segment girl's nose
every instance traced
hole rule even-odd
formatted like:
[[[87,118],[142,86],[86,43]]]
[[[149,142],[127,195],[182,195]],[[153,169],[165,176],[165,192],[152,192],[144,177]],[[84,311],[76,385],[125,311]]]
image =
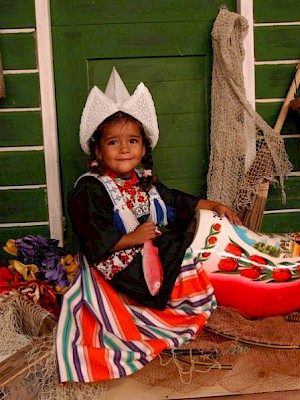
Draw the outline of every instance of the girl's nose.
[[[128,152],[129,150],[128,143],[126,142],[121,142],[120,151],[123,152]]]

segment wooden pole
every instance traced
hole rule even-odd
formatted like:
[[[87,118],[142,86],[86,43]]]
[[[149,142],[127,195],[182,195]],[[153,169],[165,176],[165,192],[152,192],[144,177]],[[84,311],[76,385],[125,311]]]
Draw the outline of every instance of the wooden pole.
[[[290,103],[295,97],[298,88],[300,83],[300,62],[296,67],[296,71],[295,76],[282,106],[276,122],[274,128],[274,130],[278,133],[280,133],[288,113],[290,107]]]

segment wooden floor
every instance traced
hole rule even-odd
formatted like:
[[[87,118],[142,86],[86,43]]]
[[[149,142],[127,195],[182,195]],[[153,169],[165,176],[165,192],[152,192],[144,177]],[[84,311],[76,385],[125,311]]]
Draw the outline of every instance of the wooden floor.
[[[271,392],[254,394],[238,395],[221,396],[205,397],[199,398],[198,399],[202,400],[206,399],[209,400],[300,400],[300,390],[291,390],[293,391]],[[197,398],[190,398],[186,399],[183,400],[197,400],[197,399]],[[182,400],[180,399],[175,399],[178,400]]]
[[[123,378],[108,382],[108,389],[105,395],[105,400],[122,400],[126,399],[151,400],[201,400],[205,399],[212,400],[300,400],[300,380],[286,376],[275,375],[267,380],[263,386],[258,382],[256,387],[249,388],[248,393],[242,394],[233,394],[227,391],[223,388],[217,385],[210,387],[199,387],[199,389],[187,394],[176,392],[170,389],[159,387],[151,387],[136,381],[131,377]],[[283,378],[285,383],[285,387],[291,387],[291,390],[285,390],[281,391],[280,382],[283,382]]]

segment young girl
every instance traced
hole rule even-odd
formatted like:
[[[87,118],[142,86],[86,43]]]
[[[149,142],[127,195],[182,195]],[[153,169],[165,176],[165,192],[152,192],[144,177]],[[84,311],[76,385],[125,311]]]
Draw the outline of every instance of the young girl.
[[[196,211],[201,208],[213,210],[221,216],[227,216],[232,223],[240,223],[234,212],[223,204],[200,199],[175,189],[169,189],[153,176],[151,151],[158,139],[158,128],[152,97],[142,82],[131,97],[114,69],[104,95],[98,88],[92,89],[82,116],[80,137],[82,149],[89,154],[89,173],[80,177],[69,196],[69,214],[82,251],[82,272],[65,296],[58,331],[58,360],[61,381],[81,381],[86,382],[113,378],[127,375],[139,369],[165,348],[184,344],[198,334],[215,306],[213,290],[199,262],[186,252],[193,239],[192,222]],[[157,294],[150,293],[143,271],[143,245],[150,240],[157,249],[163,272],[162,284]]]

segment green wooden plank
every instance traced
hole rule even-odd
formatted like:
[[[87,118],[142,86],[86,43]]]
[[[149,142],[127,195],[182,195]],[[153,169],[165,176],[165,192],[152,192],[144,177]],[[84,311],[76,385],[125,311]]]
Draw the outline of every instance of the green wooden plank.
[[[4,227],[6,228],[1,227],[0,230],[1,243],[0,244],[1,247],[5,244],[8,239],[16,239],[21,238],[28,235],[38,236],[39,235],[48,238],[50,238],[50,233],[49,226],[47,225],[32,225],[30,226],[22,226]]]
[[[7,70],[12,69],[32,69],[36,68],[36,59],[35,40],[35,36],[34,32],[30,33],[22,33],[0,34],[0,44],[2,60],[3,69]]]
[[[184,180],[178,179],[164,179],[163,182],[168,188],[173,189],[177,189],[183,191],[183,192],[191,194],[200,198],[206,198],[206,183],[204,182],[199,178],[189,178]]]
[[[266,210],[271,210],[300,208],[300,177],[293,176],[286,178],[285,183],[285,189],[287,198],[285,204],[282,203],[281,194],[281,189],[278,185],[274,186],[275,185],[270,185],[266,206]]]
[[[256,61],[269,60],[295,60],[299,59],[299,45],[298,47],[300,32],[300,25],[292,26],[288,26],[284,25],[284,26],[255,27],[254,31],[255,51],[255,57]]]
[[[195,80],[185,81],[163,82],[158,82],[157,84],[149,85],[149,88],[155,101],[156,106],[158,111],[158,115],[162,114],[192,113],[198,112],[204,106],[206,109],[206,81]]]
[[[78,63],[78,58],[79,54],[84,54],[86,59],[109,59],[153,57],[181,56],[206,54],[210,45],[210,35],[211,25],[210,21],[204,21],[200,24],[193,22],[169,23],[171,22],[161,23],[127,24],[111,25],[112,24],[98,25],[70,26],[53,27],[54,52],[57,57],[55,61],[57,67],[64,67],[68,66],[69,72],[76,71],[74,63]],[[67,64],[62,52],[62,48],[68,44],[71,48],[66,49],[68,56],[75,57],[71,64]],[[106,38],[106,40],[95,40],[95,38]]]
[[[10,147],[15,146],[38,145],[42,145],[43,143],[41,112],[23,111],[21,112],[4,112],[0,113],[0,122],[1,142],[1,146],[6,146]]]
[[[201,182],[204,182],[206,177],[208,160],[207,155],[205,150],[196,148],[194,147],[174,147],[158,148],[153,152],[154,168],[160,179],[164,180],[166,179],[170,180],[171,179],[183,180],[189,178],[199,178]]]
[[[291,212],[289,213],[265,214],[263,218],[262,224],[260,230],[261,232],[272,233],[291,233],[300,231],[300,212]]]
[[[271,103],[256,103],[256,110],[265,120],[273,128],[275,124],[282,106],[283,102],[273,102]],[[297,134],[299,129],[296,124],[295,120],[290,112],[288,112],[281,131],[281,134]]]
[[[300,21],[300,13],[299,0],[254,0],[254,19],[256,23],[273,22]]]
[[[0,155],[1,170],[0,177],[0,186],[23,185],[45,184],[46,179],[45,176],[45,170],[44,151],[18,151],[14,152],[11,151],[7,152],[1,152]]]
[[[198,79],[206,79],[206,58],[195,56],[177,56],[175,57],[141,58],[118,59],[113,62],[118,62],[118,71],[126,85],[131,84],[136,85],[136,82],[143,81],[146,85],[161,82],[191,80],[191,76],[197,76]],[[90,89],[94,84],[100,88],[105,89],[107,82],[107,78],[111,72],[113,64],[112,60],[88,60],[88,72]]]
[[[37,107],[40,105],[39,86],[39,78],[37,73],[31,73],[29,74],[19,74],[5,75],[6,95],[8,96],[4,99],[0,100],[0,108],[8,108],[31,107]]]
[[[201,103],[206,102],[205,57],[163,57],[161,58],[142,58],[126,60],[118,60],[118,70],[130,93],[134,91],[138,82],[142,80],[148,87],[154,99],[159,114],[170,113],[183,113],[196,112],[201,109]],[[104,91],[107,83],[107,78],[110,74],[112,66],[110,61],[94,60],[90,69],[90,60],[88,64],[89,81],[90,87],[96,85]],[[136,77],[134,71],[139,71]],[[196,76],[198,79],[191,79]]]
[[[1,211],[0,216],[0,223],[12,223],[31,222],[48,221],[48,215],[46,201],[46,193],[45,189],[31,189],[25,190],[6,190],[0,191],[0,207]]]
[[[131,1],[116,0],[112,1],[104,0],[78,0],[72,2],[72,12],[70,12],[70,6],[68,2],[59,0],[51,0],[51,12],[52,20],[54,25],[70,25],[95,24],[116,23],[114,24],[126,23],[166,21],[202,21],[205,19],[215,19],[222,1],[218,0],[186,0],[182,1],[174,0],[155,0],[150,2],[145,0]],[[236,0],[227,0],[226,5],[231,11],[235,11],[236,7]]]
[[[296,137],[294,138],[287,138],[284,140],[287,153],[294,168],[293,169],[294,172],[300,171],[300,156],[299,158],[300,150],[300,138]],[[299,193],[300,191],[300,183],[298,187]],[[300,208],[300,203],[299,206]]]
[[[0,29],[24,28],[35,27],[35,11],[34,0],[12,0],[0,0]]]
[[[257,65],[255,68],[255,76],[256,98],[285,98],[290,87],[293,81],[295,73],[295,65],[291,65]]]
[[[0,259],[10,259],[13,257],[7,253],[2,249],[8,239],[16,239],[21,238],[28,235],[38,236],[38,235],[42,236],[46,238],[50,238],[50,233],[49,226],[45,225],[39,226],[19,226],[0,228],[0,236],[1,240],[0,245]]]
[[[163,114],[159,115],[159,128],[160,132],[159,137],[159,148],[167,147],[175,145],[179,147],[188,146],[194,146],[202,151],[205,151],[208,156],[208,128],[207,113],[205,109],[202,107],[198,113],[180,114]]]

